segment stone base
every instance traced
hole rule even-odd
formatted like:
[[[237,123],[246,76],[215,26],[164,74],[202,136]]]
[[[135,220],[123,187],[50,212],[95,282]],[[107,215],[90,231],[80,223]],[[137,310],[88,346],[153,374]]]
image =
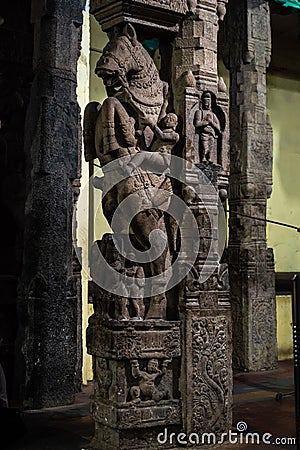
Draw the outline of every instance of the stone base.
[[[182,427],[181,410],[179,387],[180,365],[180,323],[176,321],[169,322],[161,320],[157,321],[150,320],[140,321],[130,320],[126,321],[106,320],[95,314],[91,317],[87,333],[88,352],[93,355],[94,383],[94,396],[92,404],[92,414],[95,421],[95,436],[91,444],[91,448],[104,450],[127,449],[155,449],[160,448],[156,436],[166,428],[179,431]]]
[[[95,433],[95,437],[88,448],[82,450],[115,450],[119,449],[126,450],[161,450],[162,448],[167,449],[177,449],[176,445],[168,443],[162,445],[158,441],[158,435],[163,439],[165,434],[165,427],[158,427],[150,429],[130,430],[126,430],[118,431],[107,426],[103,426],[96,423]],[[180,433],[180,427],[170,426],[168,429],[168,434],[173,433],[177,435]]]

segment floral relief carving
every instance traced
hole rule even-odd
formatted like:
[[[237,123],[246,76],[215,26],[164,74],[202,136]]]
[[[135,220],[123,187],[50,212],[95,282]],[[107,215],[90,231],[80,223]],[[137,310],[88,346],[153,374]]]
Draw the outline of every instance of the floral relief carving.
[[[228,407],[226,399],[229,387],[228,358],[228,330],[227,319],[224,317],[208,317],[206,318],[195,318],[192,322],[193,344],[193,386],[194,390],[193,407],[193,424],[195,430],[208,429],[212,431],[217,432],[223,428],[227,421]]]

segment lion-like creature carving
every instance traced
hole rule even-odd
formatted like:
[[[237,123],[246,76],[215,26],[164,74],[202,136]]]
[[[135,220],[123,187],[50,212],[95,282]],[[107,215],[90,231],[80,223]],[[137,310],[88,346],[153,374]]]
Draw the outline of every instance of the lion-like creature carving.
[[[158,126],[162,118],[166,117],[168,85],[160,79],[158,71],[153,60],[138,40],[134,29],[130,24],[126,24],[122,29],[116,27],[109,35],[109,40],[96,66],[96,74],[103,79],[108,95],[102,106],[95,101],[87,105],[84,118],[84,131],[85,157],[88,162],[98,157],[105,174],[104,183],[111,175],[105,172],[105,165],[121,157],[135,155],[142,152],[160,153],[153,144],[159,133]],[[140,191],[141,208],[139,213],[135,215],[130,225],[135,240],[140,249],[146,251],[151,247],[149,237],[152,231],[161,229],[164,213],[155,207],[146,207],[143,203],[147,189],[163,187],[170,197],[171,185],[169,180],[154,173],[133,174],[127,173],[127,178],[119,183],[104,196],[102,203],[104,214],[110,224],[117,206],[130,194]],[[147,319],[164,319],[166,301],[165,294],[160,294],[152,297],[149,309],[146,315]],[[157,259],[149,264],[149,276],[161,275],[165,271],[166,249]],[[172,148],[178,140],[177,134],[170,129],[173,133],[166,133],[167,137],[172,136],[172,142],[165,148]],[[160,161],[166,164],[165,160],[161,157]],[[123,230],[112,230],[117,233]],[[158,247],[162,244],[157,243]]]

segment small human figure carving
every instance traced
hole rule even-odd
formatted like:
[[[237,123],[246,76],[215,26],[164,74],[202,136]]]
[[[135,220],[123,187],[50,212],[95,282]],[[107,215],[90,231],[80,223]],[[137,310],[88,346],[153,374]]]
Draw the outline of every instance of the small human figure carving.
[[[155,152],[158,152],[171,154],[173,148],[179,139],[179,134],[175,131],[178,124],[178,116],[174,113],[169,113],[161,120],[162,130],[155,124],[151,126],[154,132],[157,139],[154,143],[151,150]]]
[[[159,366],[158,359],[154,358],[148,361],[147,371],[140,370],[138,360],[131,360],[132,376],[138,379],[139,385],[131,387],[130,391],[131,397],[133,402],[136,403],[140,401],[140,395],[142,394],[145,400],[153,400],[156,402],[169,397],[168,391],[164,390],[159,390],[155,383],[156,379],[166,374],[167,370],[167,366],[170,360],[164,360],[162,364],[162,368],[160,371]]]
[[[179,140],[179,134],[175,131],[178,124],[178,119],[176,114],[172,113],[168,113],[161,121],[162,129],[153,123],[149,124],[153,131],[156,137],[156,139],[151,148],[151,152],[140,151],[132,157],[127,167],[128,175],[138,172],[138,168],[142,167],[143,162],[146,161],[148,167],[143,167],[144,170],[155,170],[163,172],[168,166],[169,158],[163,155],[170,155],[173,148]],[[148,157],[150,153],[151,158]]]
[[[144,318],[145,308],[143,299],[144,287],[144,272],[142,267],[134,262],[135,255],[129,252],[127,260],[125,264],[125,273],[128,278],[126,284],[128,298],[128,302],[132,305],[134,315],[131,320],[143,320]]]
[[[204,91],[201,97],[202,108],[196,111],[194,118],[194,125],[196,130],[199,134],[200,144],[199,143],[200,151],[200,162],[212,162],[217,163],[217,142],[218,138],[221,133],[221,129],[219,120],[215,113],[212,110],[212,97],[210,91]]]

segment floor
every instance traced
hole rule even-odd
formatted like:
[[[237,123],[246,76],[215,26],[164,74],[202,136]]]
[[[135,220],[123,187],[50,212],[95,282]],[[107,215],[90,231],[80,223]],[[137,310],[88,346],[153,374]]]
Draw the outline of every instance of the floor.
[[[261,440],[263,435],[278,449],[297,449],[296,445],[289,444],[287,438],[295,437],[294,402],[294,396],[283,397],[280,401],[276,401],[275,397],[277,393],[290,393],[293,389],[293,361],[280,362],[278,369],[269,372],[255,373],[235,373],[234,380],[233,432],[247,427],[242,444],[227,443],[221,447],[232,450],[248,448],[255,449],[270,449],[270,445],[266,445],[261,441],[258,445],[251,443],[252,437],[247,437],[250,444],[246,445],[246,433],[258,433]],[[37,411],[27,411],[24,418],[27,428],[27,434],[16,442],[10,445],[9,449],[14,450],[80,450],[87,446],[93,435],[93,424],[89,414],[89,400],[92,393],[92,383],[77,396],[75,404],[67,407],[50,408]],[[280,443],[274,443],[277,438],[281,438]],[[201,446],[202,450],[208,448]]]

